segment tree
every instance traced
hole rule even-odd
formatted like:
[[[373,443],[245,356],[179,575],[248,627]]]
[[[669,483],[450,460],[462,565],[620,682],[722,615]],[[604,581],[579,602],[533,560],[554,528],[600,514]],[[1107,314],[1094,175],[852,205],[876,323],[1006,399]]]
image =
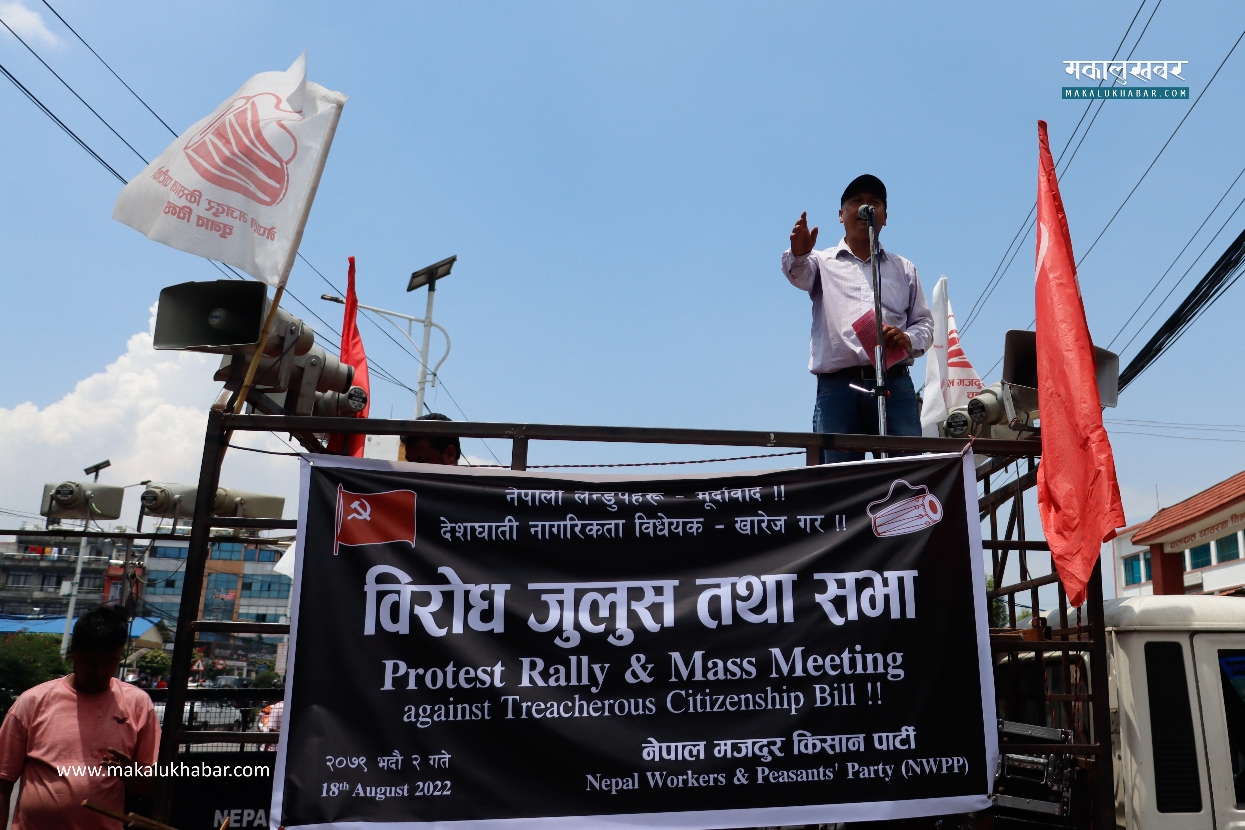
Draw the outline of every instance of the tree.
[[[259,688],[270,688],[276,685],[276,683],[280,676],[270,668],[265,667],[257,671],[253,679],[253,686]]]
[[[159,678],[167,675],[171,667],[171,656],[162,649],[151,649],[137,661],[137,667],[153,678]]]
[[[992,628],[1005,628],[1009,627],[1009,617],[1006,603],[1000,596],[990,600],[990,608],[989,615],[990,619],[989,626]],[[986,576],[986,588],[987,592],[995,590],[995,583],[992,576]]]
[[[0,715],[4,714],[21,693],[34,686],[69,673],[71,667],[59,654],[61,637],[57,635],[24,633],[16,633],[0,638]]]

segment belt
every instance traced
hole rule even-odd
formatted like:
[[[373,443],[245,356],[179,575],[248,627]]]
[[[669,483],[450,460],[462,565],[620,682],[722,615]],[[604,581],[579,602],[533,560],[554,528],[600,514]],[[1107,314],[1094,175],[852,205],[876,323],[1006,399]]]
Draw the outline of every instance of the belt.
[[[871,382],[875,380],[875,367],[871,365],[860,365],[826,373],[821,373],[817,376],[843,380],[858,380]],[[897,364],[886,371],[886,379],[891,380],[905,376],[909,374],[909,367],[905,364]]]

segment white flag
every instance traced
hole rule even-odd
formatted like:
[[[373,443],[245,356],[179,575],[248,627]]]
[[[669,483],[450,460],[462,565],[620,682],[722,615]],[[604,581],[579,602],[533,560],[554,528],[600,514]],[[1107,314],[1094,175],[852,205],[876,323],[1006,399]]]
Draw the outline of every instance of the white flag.
[[[931,306],[934,329],[932,346],[926,354],[926,375],[921,416],[922,434],[928,437],[938,437],[938,429],[953,408],[964,405],[982,389],[983,384],[961,347],[958,332],[947,289],[947,278],[943,274],[934,287]]]
[[[138,230],[151,239],[187,252],[228,263],[271,285],[280,285],[288,276],[318,184],[346,96],[307,81],[305,53],[285,72],[264,72],[253,77],[209,115],[172,142],[158,158],[121,190],[112,217]]]

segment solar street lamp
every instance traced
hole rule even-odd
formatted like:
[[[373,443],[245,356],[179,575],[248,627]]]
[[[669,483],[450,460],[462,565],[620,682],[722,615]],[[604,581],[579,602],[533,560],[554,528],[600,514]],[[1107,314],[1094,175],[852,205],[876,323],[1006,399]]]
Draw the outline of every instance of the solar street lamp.
[[[423,332],[420,369],[417,390],[416,418],[423,416],[425,384],[427,373],[427,364],[435,293],[437,281],[448,276],[456,259],[455,255],[413,273],[408,284],[408,293],[424,285],[428,286],[426,311]]]
[[[85,474],[94,476],[94,481],[98,482],[100,471],[111,466],[110,460],[106,459],[105,460],[96,464],[89,466],[83,470]]]
[[[430,374],[434,386],[440,368],[450,352],[450,338],[445,328],[432,320],[436,283],[450,274],[457,257],[454,255],[410,274],[407,291],[413,291],[426,285],[428,289],[426,312],[423,318],[416,317],[359,303],[358,308],[368,310],[380,315],[401,332],[418,350],[420,366],[416,392],[417,396],[415,414],[417,418],[424,414],[425,389]],[[436,327],[446,339],[445,351],[430,373],[428,367],[431,330]],[[423,325],[422,344],[417,344],[413,337],[412,325],[416,323]],[[322,299],[344,305],[345,299],[324,293]],[[405,330],[393,320],[401,320],[406,322]]]

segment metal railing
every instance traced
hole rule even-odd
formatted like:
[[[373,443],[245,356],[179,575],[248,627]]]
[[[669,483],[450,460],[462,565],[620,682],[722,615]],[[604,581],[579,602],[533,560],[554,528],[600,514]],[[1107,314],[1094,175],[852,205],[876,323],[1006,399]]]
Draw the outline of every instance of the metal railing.
[[[187,690],[178,747],[178,755],[212,752],[242,751],[247,752],[273,752],[279,740],[279,721],[269,708],[284,699],[283,688],[196,688]],[[158,716],[163,720],[167,712],[168,689],[147,690],[153,702]],[[263,723],[266,714],[270,722]]]
[[[1023,495],[1036,481],[1036,463],[1042,449],[1037,437],[1024,440],[978,439],[972,442],[977,455],[988,459],[978,467],[978,480],[984,488],[979,505],[982,520],[989,518],[991,533],[982,545],[992,553],[995,588],[988,594],[990,601],[1002,600],[1007,610],[1007,630],[992,631],[991,647],[1003,667],[1025,653],[1045,666],[1050,654],[1060,655],[1061,691],[1049,693],[1043,703],[1061,706],[1060,722],[1084,722],[1084,703],[1091,705],[1090,737],[1053,748],[1039,744],[1007,743],[1004,751],[1036,754],[1058,752],[1091,758],[1096,771],[1094,827],[1106,829],[1115,826],[1100,565],[1089,586],[1088,622],[1084,629],[1069,629],[1066,596],[1059,586],[1060,628],[1049,633],[1040,628],[1041,640],[1016,627],[1016,596],[1028,592],[1031,606],[1039,610],[1038,589],[1058,581],[1054,575],[1032,574],[1027,554],[1050,549],[1041,541],[1026,540]],[[512,444],[510,469],[526,471],[531,441],[595,442],[804,449],[807,465],[819,464],[822,450],[887,453],[959,452],[970,442],[959,439],[782,432],[396,420],[225,414],[214,410],[209,416],[200,473],[199,492],[214,492],[232,431],[269,431],[290,433],[311,452],[325,451],[314,435],[326,433],[508,439]],[[173,759],[180,749],[204,738],[204,731],[172,713],[182,711],[199,690],[187,689],[196,632],[289,634],[288,624],[197,620],[211,527],[230,526],[295,528],[296,522],[273,521],[261,526],[256,519],[228,525],[210,515],[210,499],[198,499],[189,541],[160,757],[162,763]],[[1071,693],[1074,670],[1066,656],[1089,654],[1089,687],[1085,693]],[[1029,469],[999,489],[992,489],[992,479],[1025,458]],[[172,787],[158,784],[154,805],[157,818],[168,817]],[[1001,585],[1013,552],[1017,558],[1021,578],[1014,585]],[[1011,502],[1005,536],[999,539],[998,512]],[[259,743],[266,733],[239,731],[239,743]],[[225,698],[241,690],[214,690]]]
[[[980,518],[989,520],[990,536],[982,546],[991,551],[994,588],[986,593],[989,602],[1003,600],[1007,618],[1004,625],[991,631],[991,647],[996,656],[996,689],[999,718],[1071,730],[1075,743],[1025,743],[1002,735],[1000,753],[1023,755],[1061,754],[1093,759],[1091,825],[1102,830],[1115,827],[1115,810],[1105,622],[1103,604],[1101,561],[1096,565],[1088,585],[1085,620],[1077,610],[1078,625],[1072,627],[1066,593],[1051,563],[1051,573],[1035,574],[1029,560],[1030,552],[1050,552],[1047,541],[1026,539],[1025,492],[1037,482],[1037,459],[1029,458],[1025,472],[995,491],[991,479],[1006,469],[978,470],[984,492],[979,500]],[[1057,585],[1057,628],[1046,624],[1039,596],[1040,587]],[[1018,596],[1028,594],[1029,626],[1018,626]],[[1004,586],[1005,572],[1014,553],[1019,581]],[[999,511],[1010,502],[1003,538],[999,539]],[[1000,676],[1005,680],[1000,691],[997,681]]]

